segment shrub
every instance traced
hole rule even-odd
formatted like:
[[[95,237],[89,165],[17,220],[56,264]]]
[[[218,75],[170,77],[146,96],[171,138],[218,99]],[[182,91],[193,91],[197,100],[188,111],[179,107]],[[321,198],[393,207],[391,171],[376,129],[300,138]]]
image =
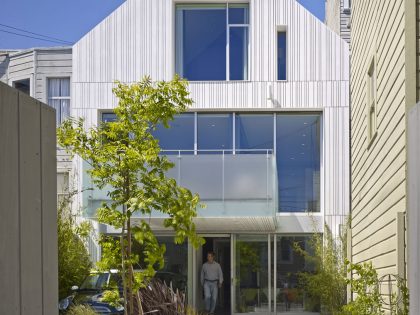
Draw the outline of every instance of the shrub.
[[[320,310],[322,314],[331,314],[333,315],[340,314],[343,306],[346,302],[346,273],[344,261],[344,255],[345,249],[343,239],[338,239],[334,238],[328,226],[324,226],[324,234],[316,232],[312,235],[308,243],[310,248],[304,248],[298,243],[294,244],[294,250],[305,258],[307,264],[313,268],[312,272],[307,271],[298,273],[299,284],[302,288],[308,298],[306,305],[309,310]]]
[[[202,315],[206,314],[197,311],[188,305],[187,305],[185,292],[175,291],[163,281],[153,278],[148,285],[140,289],[140,296],[144,313],[151,313],[156,312],[156,314],[165,315]]]
[[[58,261],[59,283],[59,298],[62,299],[68,296],[71,286],[80,284],[89,274],[91,267],[90,257],[84,243],[84,239],[88,236],[90,228],[85,222],[85,224],[77,225],[74,217],[71,212],[70,205],[70,199],[72,194],[70,194],[58,203],[58,209],[57,223],[58,243]]]
[[[65,314],[68,315],[98,315],[92,308],[86,305],[76,305],[72,307],[71,307],[69,311]]]
[[[373,268],[372,263],[354,264],[346,260],[346,264],[348,267],[348,272],[352,274],[352,277],[346,281],[351,287],[352,292],[356,294],[356,299],[343,307],[343,314],[348,315],[379,315],[385,313],[382,309],[381,296],[378,285],[378,275],[375,269]]]

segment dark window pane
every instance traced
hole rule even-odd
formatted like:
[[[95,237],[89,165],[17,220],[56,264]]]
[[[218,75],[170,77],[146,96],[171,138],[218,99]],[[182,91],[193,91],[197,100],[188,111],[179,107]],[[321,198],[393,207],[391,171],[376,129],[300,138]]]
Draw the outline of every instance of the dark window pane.
[[[289,310],[301,309],[304,304],[305,310],[311,314],[315,313],[319,313],[320,304],[318,299],[308,295],[302,287],[300,281],[300,274],[303,272],[313,272],[314,268],[313,259],[308,259],[304,256],[295,254],[293,246],[297,246],[309,253],[309,257],[313,255],[313,249],[311,243],[310,236],[287,236],[277,235],[277,254],[276,265],[272,266],[277,270],[276,275],[277,298],[278,308],[281,314],[291,314],[285,310]]]
[[[235,143],[238,154],[247,153],[247,151],[241,151],[241,149],[246,150],[250,150],[249,153],[267,153],[263,152],[251,151],[257,149],[273,149],[274,127],[273,118],[273,114],[237,114],[235,124]]]
[[[286,32],[278,32],[277,40],[278,50],[277,52],[278,56],[277,55],[278,59],[277,65],[278,69],[278,80],[286,80],[286,50]]]
[[[232,114],[198,114],[197,120],[198,146],[198,150],[231,150],[233,140]],[[225,153],[232,153],[230,151]]]
[[[278,176],[279,196],[279,212],[303,212],[307,211],[320,212],[319,202],[320,198],[320,115],[277,115],[276,129],[277,135],[277,144],[276,153]]]
[[[193,153],[194,147],[194,113],[185,113],[180,115],[175,116],[173,121],[169,122],[170,128],[166,128],[162,125],[157,126],[157,129],[153,132],[153,136],[159,140],[159,143],[162,150],[191,150],[190,154]]]
[[[29,95],[30,95],[30,79],[23,79],[25,80],[21,80],[13,82],[13,87],[20,91]]]
[[[248,24],[249,22],[249,8],[248,4],[229,4],[229,24]]]
[[[101,118],[102,122],[108,123],[109,122],[115,122],[117,119],[117,117],[115,113],[102,113],[102,117]]]
[[[230,57],[230,75],[230,80],[248,80],[248,27],[230,27],[229,35],[230,39],[229,51]]]
[[[184,293],[187,288],[188,270],[188,246],[187,242],[178,245],[174,243],[174,237],[158,237],[159,244],[165,244],[166,250],[164,256],[164,267],[156,272],[155,277],[158,278],[174,288],[179,290]]]
[[[178,6],[176,19],[177,49],[177,71],[180,75],[189,80],[226,80],[226,5],[213,5],[211,6]]]

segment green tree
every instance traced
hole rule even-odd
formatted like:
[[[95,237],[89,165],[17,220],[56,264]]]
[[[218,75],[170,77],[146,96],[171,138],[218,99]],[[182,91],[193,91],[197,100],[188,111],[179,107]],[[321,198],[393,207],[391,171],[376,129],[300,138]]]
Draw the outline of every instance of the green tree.
[[[99,222],[111,225],[117,229],[121,229],[120,246],[121,263],[119,267],[123,274],[125,310],[127,314],[134,314],[134,299],[136,299],[141,314],[141,303],[138,291],[145,279],[154,275],[156,267],[162,267],[164,262],[163,257],[165,246],[159,244],[149,225],[148,217],[156,210],[167,215],[163,222],[165,227],[173,229],[175,234],[174,242],[180,244],[188,238],[195,247],[204,241],[196,235],[193,220],[196,215],[196,208],[199,204],[199,196],[177,185],[176,180],[165,177],[165,172],[174,166],[165,156],[161,155],[158,140],[153,137],[152,132],[160,123],[169,128],[168,122],[177,114],[185,111],[192,103],[187,87],[187,82],[176,77],[171,81],[152,82],[148,76],[138,83],[127,85],[117,82],[113,92],[120,102],[114,111],[117,117],[117,121],[99,125],[86,131],[83,120],[68,120],[62,124],[58,131],[58,143],[72,154],[76,154],[91,165],[87,171],[98,188],[106,188],[112,201],[103,205],[96,211]],[[134,274],[133,267],[139,260],[139,256],[132,253],[131,249],[133,238],[142,246],[141,259],[145,264],[142,272]],[[137,211],[144,219],[139,220],[132,226],[132,217]],[[116,250],[109,250],[108,253],[115,255]],[[116,261],[105,256],[105,261]]]
[[[91,268],[91,263],[89,255],[85,246],[85,242],[90,230],[90,225],[86,223],[77,224],[74,216],[71,211],[70,204],[71,197],[71,193],[58,202],[57,230],[58,236],[58,260],[59,282],[59,299],[65,298],[69,294],[70,290],[73,285],[79,285],[89,273]]]
[[[321,313],[334,315],[341,314],[342,307],[346,302],[346,280],[345,257],[344,258],[345,248],[343,238],[334,238],[329,227],[325,225],[323,234],[316,231],[311,237],[308,242],[308,248],[305,248],[298,243],[294,243],[294,250],[305,258],[306,263],[313,271],[298,272],[299,284],[310,298],[321,303]]]

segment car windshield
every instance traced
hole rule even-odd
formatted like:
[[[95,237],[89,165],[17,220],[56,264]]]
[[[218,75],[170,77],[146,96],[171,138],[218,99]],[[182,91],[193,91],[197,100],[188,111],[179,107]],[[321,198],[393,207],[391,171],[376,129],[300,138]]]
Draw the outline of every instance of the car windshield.
[[[102,274],[92,274],[87,277],[84,281],[80,287],[81,290],[99,290],[104,288],[108,286],[108,283],[109,273],[104,273]]]

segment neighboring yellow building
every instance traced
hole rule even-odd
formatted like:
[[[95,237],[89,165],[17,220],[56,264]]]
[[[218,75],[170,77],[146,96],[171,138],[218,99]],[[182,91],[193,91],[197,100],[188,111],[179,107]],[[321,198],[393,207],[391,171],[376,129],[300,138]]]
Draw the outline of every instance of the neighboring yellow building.
[[[411,180],[415,168],[407,167],[409,150],[420,142],[408,144],[409,126],[408,121],[418,99],[418,21],[418,11],[419,1],[413,0],[353,0],[351,16],[351,156],[351,202],[351,258],[354,263],[371,261],[380,275],[395,274],[408,279],[411,297],[410,302],[411,314],[419,314],[420,297],[418,287],[418,241],[418,203],[409,201],[409,197],[417,195],[417,188],[412,192]],[[418,164],[415,152],[411,156],[410,164]]]

